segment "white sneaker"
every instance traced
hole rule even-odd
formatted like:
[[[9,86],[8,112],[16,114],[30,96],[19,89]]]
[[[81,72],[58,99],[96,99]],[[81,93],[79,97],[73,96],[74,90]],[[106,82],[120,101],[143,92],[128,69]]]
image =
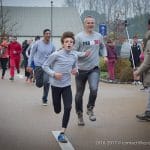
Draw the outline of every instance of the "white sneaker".
[[[137,85],[137,82],[135,81],[131,83],[133,84],[131,85]]]
[[[44,106],[45,106],[49,105],[46,103],[41,104]]]
[[[139,84],[137,85],[142,85],[142,82],[140,81],[136,82]]]

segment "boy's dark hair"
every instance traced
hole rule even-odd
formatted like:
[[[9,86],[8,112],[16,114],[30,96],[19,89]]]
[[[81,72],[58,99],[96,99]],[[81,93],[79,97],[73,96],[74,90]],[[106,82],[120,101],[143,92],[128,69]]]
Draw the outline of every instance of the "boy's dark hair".
[[[43,32],[44,35],[47,31],[51,32],[50,29],[44,29]]]
[[[63,44],[64,43],[64,39],[67,38],[72,38],[73,39],[73,43],[75,43],[74,33],[69,31],[65,32],[64,32],[61,38],[61,43]]]

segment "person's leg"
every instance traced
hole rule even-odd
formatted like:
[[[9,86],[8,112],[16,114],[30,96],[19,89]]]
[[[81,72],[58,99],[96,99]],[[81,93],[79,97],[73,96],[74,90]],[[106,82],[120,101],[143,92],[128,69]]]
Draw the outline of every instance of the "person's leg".
[[[99,68],[94,69],[90,74],[89,73],[88,80],[90,91],[89,100],[87,106],[87,108],[94,107],[95,105],[96,98],[97,96],[98,86],[100,78],[100,72]]]
[[[111,71],[110,75],[110,79],[113,80],[115,79],[115,61],[112,61],[110,65],[110,73]]]
[[[15,59],[15,66],[17,70],[18,75],[20,72],[20,58],[19,57]]]
[[[148,89],[148,93],[149,93],[147,106],[146,111],[149,111],[150,113],[150,86]]]
[[[43,103],[45,103],[46,104],[48,100],[49,86],[50,86],[49,81],[49,76],[45,71],[43,74],[43,84],[44,82],[43,89],[43,98],[42,96]]]
[[[62,95],[64,107],[64,111],[62,123],[62,128],[60,133],[58,137],[58,141],[64,143],[68,142],[67,141],[66,137],[65,136],[65,132],[69,121],[71,108],[72,108],[72,95],[71,86],[67,86],[67,87],[62,88]]]
[[[83,126],[85,124],[83,118],[83,96],[85,88],[86,82],[87,82],[88,72],[80,71],[79,72],[79,76],[78,74],[75,78],[76,84],[76,91],[75,100],[75,104],[76,112],[78,116],[78,124],[79,126]]]
[[[55,113],[57,113],[57,114],[61,112],[61,93],[62,89],[58,87],[52,86],[51,87],[52,93],[52,97],[53,105]]]
[[[79,112],[83,113],[83,96],[85,88],[86,83],[88,78],[87,79],[88,75],[85,71],[85,74],[84,72],[80,72],[79,70],[79,75],[78,75],[75,77],[76,87],[75,102],[75,106],[77,114]]]
[[[95,121],[96,119],[96,118],[93,112],[93,109],[95,105],[95,103],[97,96],[98,87],[100,75],[100,70],[98,67],[93,70],[91,72],[88,77],[88,81],[90,90],[89,100],[87,106],[87,114],[89,115],[89,119],[92,121]]]
[[[150,87],[148,87],[149,96],[148,97],[148,103],[146,109],[146,111],[144,113],[136,115],[137,118],[141,120],[143,120],[150,121]]]
[[[2,78],[4,78],[6,70],[7,70],[7,66],[8,58],[1,58],[2,71]]]
[[[62,124],[62,128],[67,128],[68,122],[69,122],[71,107],[72,109],[72,95],[71,86],[66,86],[68,87],[64,87],[62,92],[62,96],[64,105],[64,111]]]
[[[14,58],[10,58],[10,80],[14,80],[14,75],[15,63]]]
[[[1,70],[3,67],[2,62],[2,58],[0,58],[0,66]],[[3,72],[1,78],[2,80],[3,78]]]
[[[107,63],[107,68],[109,80],[111,79],[111,67],[110,66],[111,64],[109,59]]]

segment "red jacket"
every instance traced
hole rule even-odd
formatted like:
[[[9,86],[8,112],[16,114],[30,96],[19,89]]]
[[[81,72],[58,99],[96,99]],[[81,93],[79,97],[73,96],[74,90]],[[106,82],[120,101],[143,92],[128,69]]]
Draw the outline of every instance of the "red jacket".
[[[11,59],[12,58],[20,58],[22,50],[21,46],[16,40],[15,42],[11,42],[8,46],[8,53]]]

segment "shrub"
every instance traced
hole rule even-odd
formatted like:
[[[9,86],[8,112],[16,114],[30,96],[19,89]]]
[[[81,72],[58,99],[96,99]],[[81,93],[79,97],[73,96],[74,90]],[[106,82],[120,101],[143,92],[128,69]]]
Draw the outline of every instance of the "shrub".
[[[133,80],[133,72],[131,66],[130,68],[130,63],[128,59],[129,58],[118,58],[115,69],[115,78],[117,79],[121,82],[129,82]],[[101,72],[104,72],[102,73],[101,74],[101,78],[102,78],[106,79],[107,77],[107,68],[106,64],[103,59],[100,59],[100,64]]]
[[[101,56],[100,61],[100,63],[99,63],[101,71],[103,72],[107,72],[107,67],[106,63],[105,63],[103,58]]]
[[[130,63],[128,59],[129,58],[119,58],[117,61],[115,72],[115,74],[116,78],[123,82],[127,82],[132,80],[133,78],[132,72],[132,68],[130,67]]]

